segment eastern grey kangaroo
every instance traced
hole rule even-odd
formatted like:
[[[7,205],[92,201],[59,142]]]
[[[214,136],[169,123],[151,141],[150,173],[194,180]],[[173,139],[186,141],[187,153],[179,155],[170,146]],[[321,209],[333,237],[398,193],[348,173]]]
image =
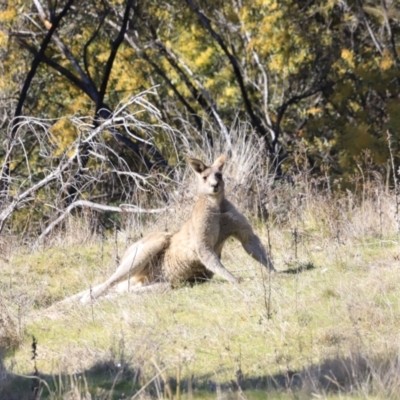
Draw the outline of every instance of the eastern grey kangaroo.
[[[113,275],[103,283],[90,290],[86,290],[65,300],[78,300],[84,303],[105,293],[109,288],[122,280],[127,280],[118,286],[120,290],[142,291],[162,286],[173,287],[182,282],[199,282],[210,279],[215,274],[233,283],[237,283],[238,279],[224,267],[220,260],[223,246],[226,240],[231,236],[239,240],[248,254],[271,271],[275,271],[272,263],[259,239],[254,233],[251,226],[245,217],[225,198],[222,172],[226,159],[225,155],[220,155],[211,166],[207,166],[200,160],[193,158],[188,158],[188,163],[198,176],[198,193],[199,197],[189,218],[178,232],[172,234],[164,232],[152,233],[135,243],[127,249],[121,263]]]

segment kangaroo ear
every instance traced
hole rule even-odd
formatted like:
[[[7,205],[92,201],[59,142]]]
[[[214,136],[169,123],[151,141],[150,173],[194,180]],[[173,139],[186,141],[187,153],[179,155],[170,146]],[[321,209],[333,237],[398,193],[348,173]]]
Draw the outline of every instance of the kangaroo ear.
[[[201,160],[194,158],[187,158],[187,161],[193,170],[197,173],[202,173],[207,167]]]
[[[223,168],[226,161],[226,155],[221,155],[215,160],[212,166],[217,167],[221,172]]]

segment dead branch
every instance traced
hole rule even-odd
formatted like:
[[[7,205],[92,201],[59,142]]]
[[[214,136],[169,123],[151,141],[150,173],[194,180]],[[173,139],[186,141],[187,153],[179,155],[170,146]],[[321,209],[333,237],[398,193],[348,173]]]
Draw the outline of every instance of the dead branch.
[[[265,128],[259,116],[255,114],[253,107],[248,95],[248,92],[245,86],[240,64],[235,55],[230,52],[227,45],[223,39],[212,27],[210,21],[191,0],[185,0],[190,9],[198,16],[200,22],[223,51],[231,65],[238,84],[241,92],[246,111],[252,123],[261,136],[265,138],[265,142],[271,154],[274,154],[274,150],[271,144]]]
[[[136,117],[145,111],[151,114],[154,121],[160,121],[160,112],[143,97],[147,94],[154,93],[150,90],[128,99],[125,103],[121,104],[113,114],[99,126],[95,127],[90,123],[91,119],[74,117],[68,118],[80,135],[69,148],[64,149],[64,155],[56,157],[55,153],[57,149],[56,143],[51,131],[51,125],[56,121],[47,121],[31,118],[19,118],[16,128],[16,136],[12,143],[20,158],[15,160],[21,165],[20,169],[26,171],[9,177],[2,175],[4,179],[10,179],[9,183],[14,195],[9,201],[0,204],[0,234],[3,229],[8,218],[16,211],[35,203],[35,207],[38,212],[38,192],[45,188],[52,197],[43,202],[43,206],[50,204],[56,210],[64,209],[59,203],[65,204],[65,188],[69,186],[75,170],[80,164],[81,153],[79,149],[83,146],[90,146],[94,164],[93,168],[86,168],[82,169],[84,182],[81,190],[86,192],[90,197],[90,187],[95,187],[105,179],[114,181],[113,186],[120,188],[127,195],[126,190],[143,191],[151,190],[155,192],[159,189],[151,183],[156,174],[139,174],[130,170],[129,164],[104,141],[102,133],[117,128],[125,130],[137,142],[152,146],[154,134],[161,132],[173,136],[173,130],[167,125],[161,122],[150,124],[140,120]],[[38,144],[43,168],[40,175],[34,173],[25,148],[26,135],[33,135]],[[142,136],[134,135],[131,126],[141,132]],[[137,111],[131,113],[128,107],[133,105]],[[146,212],[146,210],[137,208],[133,212]],[[75,208],[80,202],[73,202],[71,209]],[[127,206],[120,209],[126,210]]]
[[[167,207],[155,209],[146,209],[133,205],[127,204],[123,204],[118,207],[116,206],[109,206],[84,200],[78,200],[73,203],[66,208],[63,213],[46,228],[39,237],[36,242],[34,246],[35,247],[39,246],[47,235],[62,221],[70,214],[72,210],[78,207],[87,208],[98,211],[107,211],[121,213],[146,213],[151,214],[160,213],[165,211],[169,208]]]
[[[30,196],[31,196],[40,189],[46,186],[51,182],[58,178],[65,170],[74,163],[78,156],[78,152],[77,152],[64,163],[60,163],[58,167],[44,178],[21,193],[15,197],[11,203],[0,212],[0,234],[4,226],[4,225],[9,216],[17,209],[19,205],[26,201],[29,201]],[[104,130],[113,121],[105,121],[99,128],[95,129],[92,133],[84,142],[88,142],[92,140],[95,136]]]

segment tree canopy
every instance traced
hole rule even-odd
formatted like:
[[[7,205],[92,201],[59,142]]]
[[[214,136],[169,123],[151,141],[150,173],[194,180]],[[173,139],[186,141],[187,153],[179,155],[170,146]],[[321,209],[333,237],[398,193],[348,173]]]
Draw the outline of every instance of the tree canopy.
[[[111,117],[121,101],[153,87],[146,100],[160,111],[159,121],[152,113],[143,113],[142,120],[155,124],[150,140],[138,126],[109,126],[103,137],[113,151],[106,157],[120,157],[136,172],[159,170],[168,172],[176,160],[176,144],[159,124],[164,123],[180,132],[189,140],[203,138],[212,148],[215,131],[229,143],[231,131],[245,122],[264,142],[266,153],[278,174],[282,176],[293,164],[294,155],[299,148],[305,149],[309,166],[318,174],[323,166],[329,165],[332,176],[348,176],[354,172],[364,151],[368,149],[374,164],[386,164],[390,152],[398,157],[400,133],[400,4],[394,0],[331,0],[327,1],[271,0],[173,0],[169,2],[126,0],[41,1],[11,0],[0,5],[0,55],[2,60],[0,82],[2,117],[0,136],[4,145],[1,150],[3,195],[7,195],[8,186],[23,157],[28,158],[31,171],[39,176],[43,168],[40,157],[40,142],[34,134],[25,134],[23,150],[13,145],[21,117],[28,116],[48,120],[54,157],[61,157],[79,137],[80,133],[68,117],[89,117],[94,128]],[[80,165],[66,191],[66,198],[74,200],[79,189],[80,170],[91,166],[90,145],[80,149]],[[137,112],[137,103],[131,102],[128,109],[131,114]]]

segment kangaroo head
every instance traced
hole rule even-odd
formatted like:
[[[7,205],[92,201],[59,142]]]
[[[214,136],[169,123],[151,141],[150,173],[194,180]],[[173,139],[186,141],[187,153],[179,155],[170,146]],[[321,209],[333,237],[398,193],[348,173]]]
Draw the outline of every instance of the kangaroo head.
[[[196,172],[198,179],[198,192],[205,195],[210,196],[217,197],[223,195],[224,191],[224,183],[222,173],[223,167],[226,161],[226,156],[221,154],[214,162],[211,166],[206,166],[202,161],[195,158],[188,158],[188,162],[192,169]]]

